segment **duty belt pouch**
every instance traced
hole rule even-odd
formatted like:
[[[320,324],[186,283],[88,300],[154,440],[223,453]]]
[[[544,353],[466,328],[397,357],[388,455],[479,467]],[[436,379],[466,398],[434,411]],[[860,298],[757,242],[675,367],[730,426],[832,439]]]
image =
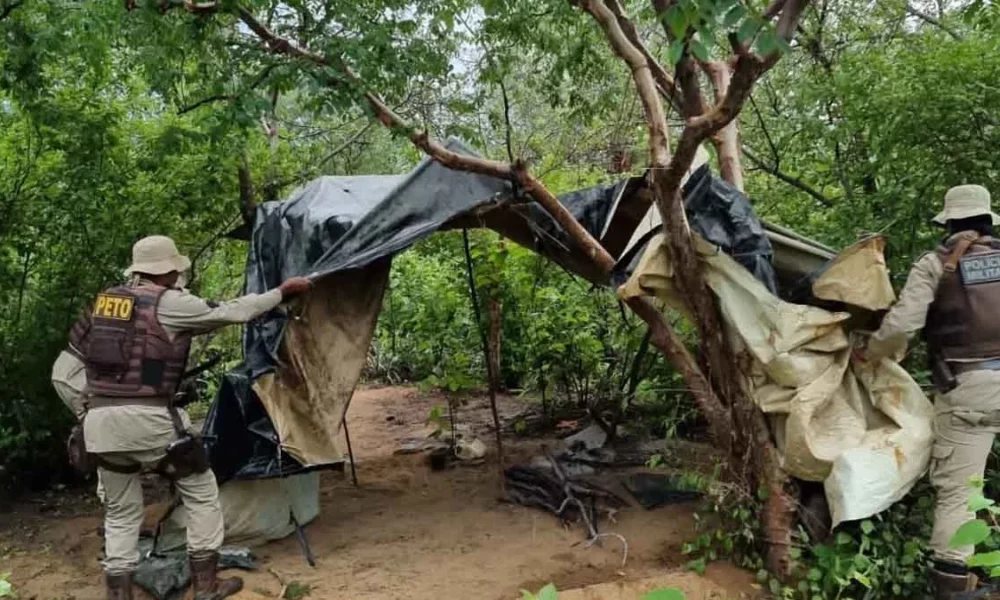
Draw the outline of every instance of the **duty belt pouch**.
[[[931,358],[931,375],[932,381],[939,392],[944,394],[953,391],[957,386],[957,381],[954,373],[951,367],[946,360],[939,356]]]
[[[160,462],[157,469],[160,473],[172,480],[178,480],[196,474],[200,474],[209,470],[210,466],[201,436],[186,431],[175,406],[171,404],[168,408],[170,415],[179,438],[168,445],[165,451],[165,456]]]
[[[95,473],[97,469],[97,465],[92,456],[86,449],[82,423],[78,422],[72,428],[67,441],[67,452],[70,464],[77,472],[83,475],[90,475]]]
[[[166,455],[161,461],[157,470],[162,474],[172,480],[179,480],[195,474],[205,473],[209,468],[209,462],[201,437],[194,434],[186,434],[181,438],[175,441],[166,447]]]

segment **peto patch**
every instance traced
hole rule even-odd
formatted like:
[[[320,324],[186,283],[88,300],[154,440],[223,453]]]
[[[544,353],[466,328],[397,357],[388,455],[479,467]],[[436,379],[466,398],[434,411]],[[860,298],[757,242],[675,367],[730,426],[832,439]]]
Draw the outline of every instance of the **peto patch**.
[[[124,321],[131,321],[133,314],[135,298],[126,296],[119,296],[102,293],[98,295],[93,312],[93,317],[114,319]]]

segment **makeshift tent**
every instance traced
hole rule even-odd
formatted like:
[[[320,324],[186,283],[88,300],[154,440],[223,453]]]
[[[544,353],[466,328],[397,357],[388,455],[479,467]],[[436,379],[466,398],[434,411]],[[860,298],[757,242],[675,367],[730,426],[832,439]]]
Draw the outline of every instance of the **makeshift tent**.
[[[611,285],[612,277],[596,269],[545,210],[516,191],[509,181],[448,169],[426,158],[408,175],[321,177],[296,190],[286,201],[259,205],[250,239],[245,292],[262,292],[297,274],[315,276],[316,286],[301,304],[272,312],[245,328],[243,365],[226,375],[204,427],[214,471],[222,482],[295,476],[342,462],[344,451],[338,446],[344,416],[363,367],[381,306],[392,256],[436,231],[457,228],[486,227],[557,262],[566,269],[597,284]],[[834,258],[834,251],[788,231],[759,222],[744,194],[711,175],[702,151],[682,190],[692,230],[733,256],[736,266],[767,293],[783,294]],[[634,272],[661,223],[643,176],[565,194],[558,199],[618,262],[612,279],[622,283]],[[464,154],[474,154],[456,140],[448,140],[448,149]]]

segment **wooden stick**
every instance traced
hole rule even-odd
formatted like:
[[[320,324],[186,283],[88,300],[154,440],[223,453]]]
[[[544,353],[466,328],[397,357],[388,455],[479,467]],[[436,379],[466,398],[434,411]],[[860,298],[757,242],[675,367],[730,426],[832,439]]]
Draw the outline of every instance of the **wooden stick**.
[[[468,230],[463,228],[463,239],[469,287],[477,328],[480,335],[487,367],[488,392],[495,431],[499,480],[502,492],[505,488],[504,458],[501,426],[497,406],[496,393],[498,374],[494,372],[490,349],[486,334],[483,329],[478,297],[473,271],[473,265],[468,234]]]
[[[346,415],[343,420],[343,425],[348,452],[351,469],[352,479],[354,487],[358,487],[358,480],[356,470],[355,462],[348,429]]]

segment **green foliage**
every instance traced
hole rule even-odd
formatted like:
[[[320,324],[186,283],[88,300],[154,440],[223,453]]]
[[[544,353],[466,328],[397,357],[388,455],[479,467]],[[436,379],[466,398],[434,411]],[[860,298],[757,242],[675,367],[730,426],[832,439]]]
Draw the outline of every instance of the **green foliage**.
[[[312,590],[312,585],[304,584],[297,582],[291,582],[285,586],[284,593],[282,597],[286,600],[301,600],[306,597],[309,596]]]
[[[985,483],[981,478],[970,482],[969,510],[981,516],[965,523],[958,529],[948,544],[953,547],[975,546],[975,552],[967,561],[968,567],[980,569],[991,578],[1000,577],[1000,525],[997,521],[1000,509],[992,499],[986,498],[983,494]]]
[[[674,588],[663,588],[659,589],[653,590],[642,596],[641,600],[685,600],[685,595],[681,590]]]
[[[702,489],[706,491],[706,500],[696,516],[697,537],[682,547],[682,552],[691,557],[687,568],[703,574],[708,563],[720,559],[732,559],[745,568],[756,572],[758,581],[776,598],[799,598],[806,600],[849,598],[921,598],[927,591],[927,543],[932,520],[932,497],[926,484],[919,485],[910,495],[878,516],[857,522],[841,524],[831,538],[818,543],[811,541],[804,529],[798,532],[796,546],[789,551],[793,562],[793,584],[785,586],[764,569],[762,553],[767,546],[759,536],[761,503],[759,498],[749,498],[727,485],[702,481]]]
[[[696,538],[682,546],[682,553],[690,557],[687,567],[700,574],[704,573],[707,563],[724,558],[732,558],[742,567],[755,571],[763,568],[763,561],[760,555],[761,545],[758,536],[762,504],[759,499],[746,496],[736,487],[710,479],[700,478],[693,487],[705,493],[705,498],[699,511],[695,513]]]
[[[521,590],[522,596],[522,600],[558,600],[558,592],[555,586],[550,583],[545,586],[536,593],[534,594],[526,590]]]
[[[12,585],[8,581],[10,576],[10,572],[0,573],[0,599],[8,598],[6,599],[16,600],[17,596]]]

